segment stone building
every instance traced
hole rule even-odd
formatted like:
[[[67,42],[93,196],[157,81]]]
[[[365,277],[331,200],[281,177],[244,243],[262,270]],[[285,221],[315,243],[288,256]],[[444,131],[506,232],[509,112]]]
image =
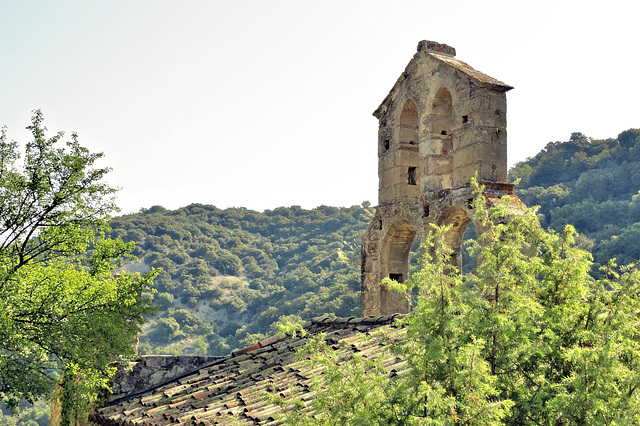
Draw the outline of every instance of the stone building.
[[[470,181],[474,174],[485,187],[489,200],[513,194],[513,185],[506,182],[507,168],[506,93],[513,88],[475,69],[455,58],[455,48],[430,41],[420,41],[416,53],[383,102],[373,114],[380,122],[377,142],[379,186],[376,214],[363,237],[361,267],[361,301],[363,317],[409,312],[401,294],[390,292],[378,284],[386,276],[401,282],[408,277],[410,249],[415,238],[425,239],[432,223],[452,225],[445,239],[453,250],[452,263],[461,267],[461,247],[463,235],[472,216],[471,203],[473,197]]]

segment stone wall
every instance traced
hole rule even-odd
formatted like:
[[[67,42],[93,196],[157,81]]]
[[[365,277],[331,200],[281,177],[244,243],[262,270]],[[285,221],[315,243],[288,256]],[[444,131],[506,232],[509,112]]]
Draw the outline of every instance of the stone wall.
[[[192,356],[147,355],[149,356],[141,356],[139,361],[133,362],[119,367],[112,381],[112,392],[107,398],[107,405],[115,401],[127,398],[137,394],[150,390],[179,378],[218,361],[225,357]]]

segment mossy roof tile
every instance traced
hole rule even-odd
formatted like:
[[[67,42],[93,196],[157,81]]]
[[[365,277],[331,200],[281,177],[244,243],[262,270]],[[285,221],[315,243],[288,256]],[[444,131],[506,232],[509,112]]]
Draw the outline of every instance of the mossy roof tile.
[[[268,394],[285,398],[297,398],[311,414],[316,393],[312,388],[315,378],[320,376],[324,367],[320,365],[313,366],[303,360],[296,360],[296,352],[320,333],[326,333],[326,342],[339,352],[338,360],[346,361],[354,352],[371,359],[383,354],[383,362],[394,375],[408,368],[405,360],[382,350],[388,342],[401,337],[402,330],[390,327],[396,316],[387,316],[375,318],[340,318],[322,317],[313,319],[305,325],[306,335],[272,337],[238,351],[227,357],[177,380],[163,384],[136,397],[117,401],[92,413],[92,419],[98,423],[107,425],[138,424],[230,424],[230,415],[234,422],[249,424],[263,424],[276,425],[285,423],[280,415],[284,413],[283,407],[273,402]],[[376,333],[381,327],[385,329],[385,333]]]

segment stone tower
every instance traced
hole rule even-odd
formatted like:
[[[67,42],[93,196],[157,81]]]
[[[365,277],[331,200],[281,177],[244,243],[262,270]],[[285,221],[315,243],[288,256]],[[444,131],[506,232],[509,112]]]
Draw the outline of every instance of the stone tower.
[[[473,215],[470,203],[473,197],[470,181],[476,172],[489,200],[513,194],[513,185],[506,182],[507,172],[506,95],[512,87],[482,73],[455,58],[455,48],[430,41],[420,41],[416,53],[383,102],[373,114],[379,120],[378,149],[379,200],[375,215],[363,238],[361,265],[361,304],[363,317],[409,311],[400,294],[389,292],[378,284],[383,278],[388,277],[401,281],[408,277],[409,255],[414,238],[425,239],[431,223],[453,225],[444,240],[453,250],[452,262],[461,267],[461,245],[464,232]]]

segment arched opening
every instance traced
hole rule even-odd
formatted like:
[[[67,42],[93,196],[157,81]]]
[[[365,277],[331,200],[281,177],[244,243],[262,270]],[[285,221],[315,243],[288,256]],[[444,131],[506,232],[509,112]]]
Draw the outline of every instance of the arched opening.
[[[399,117],[397,129],[397,148],[394,154],[393,176],[392,180],[394,185],[396,198],[401,198],[410,197],[418,195],[419,167],[419,118],[418,109],[415,103],[411,100],[407,100],[404,104]]]
[[[405,144],[414,145],[418,145],[418,136],[419,122],[417,106],[412,100],[407,100],[404,105],[400,117],[400,125],[399,142]]]
[[[441,225],[450,225],[451,227],[444,236],[444,242],[452,251],[450,259],[450,264],[458,269],[458,271],[463,271],[463,251],[462,246],[465,233],[471,220],[466,211],[459,207],[450,207],[443,212],[438,222]]]
[[[453,123],[453,106],[451,93],[446,87],[442,87],[437,91],[433,100],[427,122],[428,124],[428,142],[425,147],[425,157],[427,158],[425,175],[429,176],[424,182],[424,190],[435,190],[452,188],[453,184],[453,155],[452,157],[453,143],[452,131]]]
[[[389,229],[383,239],[380,256],[381,262],[381,279],[388,277],[402,283],[409,278],[411,270],[412,253],[412,249],[416,244],[416,232],[413,226],[404,220],[398,220]],[[405,296],[399,293],[389,291],[382,286],[380,297],[380,311],[382,315],[387,315],[398,312],[403,313],[409,312],[410,306],[406,303]]]
[[[444,136],[451,136],[451,132],[453,119],[452,96],[447,88],[442,87],[437,92],[432,105],[432,109],[431,113],[433,116],[430,123],[430,128],[431,132]]]
[[[419,271],[422,265],[422,258],[423,253],[420,246],[422,242],[418,236],[416,236],[413,241],[411,245],[409,257],[409,278],[415,273]]]

